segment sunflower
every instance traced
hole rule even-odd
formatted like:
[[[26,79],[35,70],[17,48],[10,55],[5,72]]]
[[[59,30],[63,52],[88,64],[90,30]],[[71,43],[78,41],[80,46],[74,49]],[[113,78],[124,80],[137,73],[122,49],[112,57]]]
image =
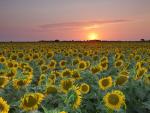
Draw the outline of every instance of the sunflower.
[[[47,58],[47,59],[55,57],[54,56],[54,52],[53,51],[49,51],[46,56]]]
[[[72,71],[72,78],[76,80],[81,78],[80,75],[81,74],[77,71],[76,70]]]
[[[100,68],[103,70],[107,70],[108,68],[108,62],[106,61],[104,61],[100,63]]]
[[[115,67],[118,68],[122,67],[123,65],[123,60],[117,60],[115,63]]]
[[[78,65],[78,69],[81,70],[85,70],[87,67],[87,63],[84,61],[80,61]]]
[[[23,58],[24,54],[23,52],[18,52],[17,54],[18,58]]]
[[[77,65],[80,61],[80,60],[81,59],[77,58],[73,60],[72,63],[73,66]]]
[[[110,76],[103,78],[99,80],[99,85],[100,89],[105,90],[111,87],[112,87],[112,77]]]
[[[13,87],[18,90],[19,89],[28,85],[31,83],[31,79],[27,79],[29,78],[25,79],[14,79],[13,82]]]
[[[46,89],[45,94],[47,95],[52,94],[56,94],[57,93],[57,89],[55,85],[48,85],[50,86],[46,86]]]
[[[120,72],[119,75],[122,75],[129,76],[129,72],[126,70],[124,70]]]
[[[11,68],[7,73],[6,76],[10,78],[15,77],[17,73],[17,70],[15,68]]]
[[[44,64],[40,66],[41,70],[41,72],[45,73],[48,69],[48,66]]]
[[[150,85],[150,74],[148,74],[144,76],[144,82],[146,85]]]
[[[135,78],[136,80],[140,79],[147,71],[147,69],[145,68],[140,68],[139,70],[138,68]]]
[[[89,92],[90,88],[88,84],[84,83],[82,83],[80,87],[80,91],[84,94],[87,94]]]
[[[72,75],[72,71],[68,69],[64,69],[66,70],[63,70],[61,75],[63,76],[61,77],[70,77]]]
[[[101,66],[98,65],[91,68],[92,75],[93,74],[95,74],[101,71]]]
[[[125,84],[128,80],[128,76],[124,75],[119,75],[116,80],[115,83],[116,85],[120,85],[120,86]]]
[[[0,88],[4,88],[8,83],[9,82],[8,77],[2,76],[0,76]]]
[[[51,60],[48,66],[49,66],[50,69],[55,69],[56,64],[57,64],[55,60]]]
[[[63,111],[59,112],[62,113],[67,113],[69,112]]]
[[[61,88],[64,93],[67,93],[69,89],[73,86],[73,83],[72,79],[63,79],[65,80],[61,80]]]
[[[69,106],[74,109],[78,109],[80,107],[82,99],[81,92],[79,88],[80,87],[74,86],[71,88],[70,88],[67,94],[67,96],[65,101],[67,105],[71,105]]]
[[[26,111],[30,111],[38,109],[38,107],[44,98],[44,95],[40,93],[27,93],[29,94],[25,94],[24,97],[21,98],[20,108],[21,108]]]
[[[5,64],[6,60],[6,58],[2,56],[0,58],[0,64]]]
[[[0,98],[0,113],[8,113],[9,111],[10,106],[9,106],[5,100],[1,97]]]
[[[66,66],[66,61],[65,60],[61,60],[59,63],[59,64],[61,68],[65,68]]]
[[[109,91],[103,98],[103,100],[105,104],[105,106],[113,110],[119,110],[124,104],[125,106],[125,98],[124,94],[120,91],[119,90],[115,90],[110,93]]]

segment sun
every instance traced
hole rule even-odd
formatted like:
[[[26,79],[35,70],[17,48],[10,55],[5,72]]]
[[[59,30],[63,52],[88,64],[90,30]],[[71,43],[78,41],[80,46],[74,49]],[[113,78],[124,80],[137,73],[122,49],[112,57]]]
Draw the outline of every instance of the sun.
[[[97,40],[98,38],[98,34],[96,32],[92,32],[88,34],[88,40]]]

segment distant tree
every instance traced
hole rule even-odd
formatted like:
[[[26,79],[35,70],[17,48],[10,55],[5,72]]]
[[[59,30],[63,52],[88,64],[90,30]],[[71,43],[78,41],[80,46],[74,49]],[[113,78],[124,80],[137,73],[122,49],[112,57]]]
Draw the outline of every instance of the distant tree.
[[[60,42],[60,40],[55,40],[55,42]]]
[[[140,39],[140,41],[145,41],[145,39]]]

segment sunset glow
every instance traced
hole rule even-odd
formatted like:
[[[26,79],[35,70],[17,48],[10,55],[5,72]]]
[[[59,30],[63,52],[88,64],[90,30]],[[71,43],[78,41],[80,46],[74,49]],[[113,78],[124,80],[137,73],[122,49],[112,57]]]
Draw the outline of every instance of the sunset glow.
[[[0,0],[0,41],[28,41],[51,40],[93,40],[97,39],[102,40],[107,40],[111,41],[116,40],[128,40],[132,41],[136,40],[137,41],[144,37],[145,41],[150,39],[150,0],[42,0],[44,1],[38,0]]]
[[[97,33],[95,32],[91,32],[93,33],[89,33],[88,38],[88,40],[98,40],[98,38],[99,38]]]

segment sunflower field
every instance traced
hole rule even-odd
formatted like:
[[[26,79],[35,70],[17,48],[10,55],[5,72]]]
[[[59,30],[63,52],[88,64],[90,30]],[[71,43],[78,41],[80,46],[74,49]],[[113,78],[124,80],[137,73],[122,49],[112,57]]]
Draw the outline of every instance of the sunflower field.
[[[0,113],[150,113],[150,42],[27,42],[19,42],[17,43],[0,43]]]

